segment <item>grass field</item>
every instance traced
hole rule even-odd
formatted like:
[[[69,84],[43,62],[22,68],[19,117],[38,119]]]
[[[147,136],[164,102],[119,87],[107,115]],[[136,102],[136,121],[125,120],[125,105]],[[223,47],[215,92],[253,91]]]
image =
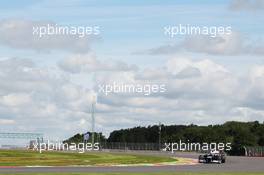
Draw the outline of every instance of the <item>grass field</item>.
[[[40,153],[32,151],[12,150],[0,150],[0,166],[58,166],[81,165],[89,165],[93,166],[108,165],[131,164],[152,164],[164,162],[176,162],[177,160],[172,158],[166,157],[151,156],[141,155],[137,155],[117,153],[90,152],[81,154],[82,153],[76,153],[54,152],[46,152]]]
[[[172,158],[155,156],[138,155],[119,153],[90,152],[82,154],[78,153],[52,152],[45,152],[41,154],[37,152],[30,151],[14,150],[0,150],[0,166],[59,166],[82,165],[99,165],[109,165],[132,164],[152,164],[164,162],[182,162],[181,158],[177,160]],[[21,173],[15,174],[7,173],[10,175],[72,175],[212,175],[210,174],[219,175],[264,175],[264,173],[200,173],[164,172],[159,173]]]
[[[19,173],[19,175],[260,175],[264,175],[264,173],[33,173],[21,174]],[[18,174],[8,174],[11,175],[18,175]]]

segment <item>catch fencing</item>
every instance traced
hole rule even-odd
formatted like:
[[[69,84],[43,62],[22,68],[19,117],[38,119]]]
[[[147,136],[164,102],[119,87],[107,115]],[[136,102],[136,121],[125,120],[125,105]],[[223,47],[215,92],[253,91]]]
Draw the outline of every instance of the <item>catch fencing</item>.
[[[253,147],[244,147],[245,152],[245,156],[252,157],[264,157],[264,147],[257,146],[255,147],[251,146]]]
[[[145,150],[156,151],[161,149],[161,148],[160,144],[156,143],[131,143],[117,142],[114,142],[110,143],[100,143],[100,148],[103,149],[108,149],[125,150]]]

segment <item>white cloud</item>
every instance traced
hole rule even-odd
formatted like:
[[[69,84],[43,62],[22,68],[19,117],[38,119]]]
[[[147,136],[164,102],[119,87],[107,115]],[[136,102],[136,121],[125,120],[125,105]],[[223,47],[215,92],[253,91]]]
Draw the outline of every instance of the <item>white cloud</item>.
[[[55,22],[41,21],[34,21],[14,19],[0,20],[0,44],[8,47],[20,49],[27,49],[34,50],[38,52],[47,52],[55,50],[60,50],[72,52],[82,53],[86,53],[90,51],[90,46],[91,42],[97,38],[94,36],[86,36],[81,38],[77,36],[67,35],[46,35],[40,38],[39,36],[33,34],[33,27],[45,26],[46,24],[55,25]]]
[[[163,54],[174,54],[180,51],[184,51],[198,53],[204,53],[212,55],[232,55],[230,56],[237,55],[264,55],[263,48],[263,42],[260,38],[257,42],[253,39],[247,38],[236,32],[232,32],[232,34],[228,35],[219,35],[215,37],[211,37],[206,35],[201,35],[187,36],[181,41],[168,45],[164,45],[141,52],[141,53],[145,53],[154,55]]]
[[[21,105],[25,106],[29,105],[30,107],[31,99],[31,98],[29,94],[9,94],[5,96],[3,96],[1,101],[3,102],[3,105],[12,106],[23,106]]]
[[[16,122],[14,120],[4,119],[0,119],[0,124],[3,125],[8,125],[13,124]]]
[[[38,68],[31,60],[23,59],[5,59],[0,61],[0,113],[1,125],[10,121],[16,121],[12,127],[3,126],[3,128],[10,132],[12,132],[15,127],[17,132],[43,132],[48,136],[52,135],[57,138],[58,137],[62,138],[75,132],[81,132],[83,128],[85,130],[90,126],[80,127],[74,122],[83,118],[89,118],[91,99],[90,91],[84,87],[77,86],[68,81],[62,73],[47,68]]]
[[[118,81],[129,83],[134,83],[138,84],[146,82],[151,83],[165,83],[167,87],[168,91],[164,94],[145,96],[126,94],[114,94],[106,96],[99,94],[99,102],[108,106],[108,114],[123,114],[131,119],[131,122],[138,120],[142,121],[142,124],[155,123],[162,121],[166,123],[196,123],[200,124],[221,123],[228,120],[237,119],[237,115],[233,115],[233,110],[244,106],[247,94],[251,88],[251,84],[242,80],[246,79],[249,81],[248,75],[242,78],[237,76],[223,66],[213,62],[207,59],[198,61],[194,61],[190,59],[182,58],[171,58],[163,68],[152,69],[148,69],[136,72],[131,72],[125,75],[116,73],[104,74],[98,77],[98,83]],[[239,119],[245,121],[249,118],[241,114]],[[251,110],[257,110],[254,106],[250,106]],[[251,118],[251,120],[254,120],[253,112]],[[116,115],[117,119],[120,116]],[[264,113],[260,111],[258,113]]]
[[[60,68],[61,68],[65,71],[73,73],[88,72],[108,71],[126,71],[135,70],[138,68],[134,65],[130,66],[125,63],[120,61],[108,60],[107,62],[98,60],[94,55],[74,55],[70,57],[65,59],[59,63]]]
[[[199,61],[195,61],[197,62],[184,58],[172,58],[174,59],[171,59],[167,62],[166,66],[169,72],[173,73],[175,74],[180,73],[188,68],[196,68],[200,73],[208,75],[219,72],[228,73],[230,72],[222,66],[213,62],[213,61],[206,59]]]
[[[110,83],[114,81],[119,82],[143,84],[146,83],[162,83],[166,84],[167,92],[165,93],[146,96],[139,94],[111,94],[107,96],[103,94],[98,94],[98,100],[96,108],[96,130],[106,133],[114,129],[143,125],[156,124],[160,121],[167,124],[188,124],[192,123],[199,124],[204,124],[221,123],[231,120],[264,120],[264,114],[263,106],[264,96],[263,90],[264,86],[264,66],[259,65],[254,67],[246,74],[241,77],[238,77],[225,67],[207,59],[196,61],[189,58],[179,57],[173,57],[160,67],[141,70],[124,71],[117,66],[108,66],[113,64],[96,60],[92,65],[96,68],[91,68],[81,69],[80,74],[86,71],[94,70],[100,72],[104,67],[108,67],[112,71],[107,71],[102,73],[98,73],[97,79],[97,83]],[[64,78],[72,74],[63,71],[37,67],[32,61],[24,59],[6,59],[0,61],[0,123],[4,130],[11,131],[15,127],[16,131],[39,132],[43,132],[48,136],[62,138],[69,136],[78,132],[86,132],[90,127],[90,117],[91,97],[92,91],[83,86],[76,85],[70,81],[70,78]],[[87,55],[82,58],[87,59]]]
[[[230,4],[230,9],[235,10],[244,11],[242,10],[249,11],[260,10],[264,10],[264,1],[262,0],[232,0]]]
[[[258,65],[253,67],[252,67],[249,74],[251,78],[252,81],[254,81],[259,78],[263,78],[264,76],[264,66],[262,65]]]

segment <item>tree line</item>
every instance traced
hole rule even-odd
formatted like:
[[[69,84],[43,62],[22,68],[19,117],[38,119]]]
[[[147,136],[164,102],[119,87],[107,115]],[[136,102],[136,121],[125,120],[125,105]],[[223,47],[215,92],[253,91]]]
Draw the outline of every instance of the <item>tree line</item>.
[[[117,130],[113,131],[107,139],[100,133],[96,133],[96,139],[100,138],[100,142],[106,142],[110,143],[114,142],[133,143],[159,143],[159,132],[160,134],[160,143],[172,143],[181,141],[185,142],[196,143],[201,143],[205,142],[210,143],[214,142],[218,143],[222,142],[227,143],[232,143],[232,150],[228,153],[235,155],[243,155],[243,146],[264,146],[264,123],[259,123],[258,121],[250,122],[241,122],[231,121],[220,125],[215,125],[201,126],[190,124],[192,125],[171,125],[167,126],[165,125],[156,125],[144,127],[140,127],[140,126],[132,128]],[[68,141],[79,138],[79,141],[82,140],[82,135],[77,135],[69,139]]]
[[[232,143],[232,149],[229,154],[238,155],[243,154],[243,146],[264,146],[264,124],[257,121],[253,122],[240,122],[230,121],[232,122],[227,122],[221,125],[217,125],[199,126],[191,124],[192,125],[171,125],[169,126],[161,125],[161,143],[168,143],[179,142],[180,139],[184,142],[199,143],[208,142],[206,143],[214,142],[218,143],[223,142],[228,143]],[[138,143],[159,143],[159,128],[158,124],[153,126],[143,127],[137,127],[126,129],[117,130],[112,132],[107,140],[109,142],[115,142]]]

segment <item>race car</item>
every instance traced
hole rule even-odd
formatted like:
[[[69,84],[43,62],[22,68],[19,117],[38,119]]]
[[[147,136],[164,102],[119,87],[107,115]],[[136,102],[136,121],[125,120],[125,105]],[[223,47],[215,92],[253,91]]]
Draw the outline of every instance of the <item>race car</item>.
[[[199,155],[199,163],[219,163],[217,164],[225,163],[226,161],[226,157],[224,152],[222,152],[215,150],[216,151],[212,151],[209,153],[201,155]]]

